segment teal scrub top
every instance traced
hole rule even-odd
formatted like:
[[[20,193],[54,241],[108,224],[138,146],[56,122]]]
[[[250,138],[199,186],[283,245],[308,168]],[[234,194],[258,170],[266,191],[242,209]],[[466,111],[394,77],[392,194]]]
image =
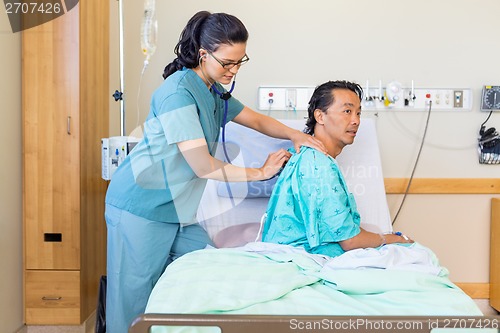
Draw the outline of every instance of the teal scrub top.
[[[213,91],[209,90],[203,81],[193,70],[184,68],[168,77],[153,94],[149,114],[144,124],[144,136],[118,168],[113,175],[106,196],[106,203],[141,217],[155,221],[188,224],[196,223],[196,214],[207,180],[198,178],[179,151],[177,142],[205,138],[207,142],[210,154],[214,156],[224,113],[224,101]],[[228,101],[227,122],[235,118],[245,106],[232,96]],[[216,83],[218,91],[226,91],[220,84]]]
[[[263,231],[263,241],[302,247],[308,252],[327,255],[333,257],[337,256],[345,252],[337,242],[354,237],[360,232],[360,218],[353,195],[349,192],[344,178],[335,159],[311,148],[301,146],[300,153],[295,153],[294,149],[289,149],[293,154],[278,179],[271,195],[267,210],[267,215]]]

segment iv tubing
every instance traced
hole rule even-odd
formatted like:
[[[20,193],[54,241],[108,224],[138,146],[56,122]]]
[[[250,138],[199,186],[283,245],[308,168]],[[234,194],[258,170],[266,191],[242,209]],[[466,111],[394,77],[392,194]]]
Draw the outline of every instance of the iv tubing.
[[[145,63],[143,70],[142,70],[139,82],[137,96],[137,103],[136,101],[137,111],[136,128],[139,127],[140,123],[140,95],[141,91],[142,81],[144,75],[145,67],[146,69],[146,65]]]

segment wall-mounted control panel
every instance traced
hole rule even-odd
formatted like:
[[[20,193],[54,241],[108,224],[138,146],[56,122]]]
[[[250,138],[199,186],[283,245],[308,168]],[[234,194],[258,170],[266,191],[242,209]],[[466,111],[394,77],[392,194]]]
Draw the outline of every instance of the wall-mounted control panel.
[[[379,88],[372,88],[368,89],[364,89],[365,96],[363,102],[363,110],[384,110],[407,111],[428,111],[430,106],[434,111],[471,111],[473,103],[472,90],[467,88],[402,88],[396,93],[389,97],[386,89],[383,89],[381,94]]]
[[[438,111],[468,111],[472,110],[473,100],[472,90],[468,88],[415,88],[411,87],[407,88],[393,82],[385,87],[363,87],[364,95],[362,103],[362,111],[392,110],[397,111],[427,111],[431,105],[433,110]],[[293,110],[307,110],[308,104],[315,87],[307,86],[260,86],[258,94],[258,108],[262,111],[282,110],[286,111]],[[500,88],[498,97],[500,102]]]

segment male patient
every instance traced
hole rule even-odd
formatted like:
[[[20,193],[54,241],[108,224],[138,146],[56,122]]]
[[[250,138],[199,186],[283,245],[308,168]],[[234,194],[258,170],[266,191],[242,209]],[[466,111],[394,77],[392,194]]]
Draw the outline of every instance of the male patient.
[[[292,155],[276,183],[268,205],[262,239],[267,242],[303,247],[307,252],[327,255],[333,257],[340,255],[346,251],[359,248],[377,247],[393,243],[409,243],[414,242],[402,233],[379,234],[366,231],[360,227],[360,218],[353,195],[349,192],[343,176],[335,159],[345,146],[353,143],[360,123],[362,90],[358,84],[345,81],[330,81],[320,85],[315,89],[308,106],[308,118],[304,132],[313,135],[327,147],[328,155],[309,147],[301,147],[299,154],[291,148]]]

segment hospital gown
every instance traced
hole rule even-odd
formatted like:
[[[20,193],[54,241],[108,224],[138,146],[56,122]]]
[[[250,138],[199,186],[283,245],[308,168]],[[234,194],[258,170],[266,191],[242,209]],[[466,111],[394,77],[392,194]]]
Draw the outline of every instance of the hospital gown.
[[[331,157],[311,148],[302,147],[299,153],[295,153],[293,149],[290,150],[293,154],[280,176],[271,195],[266,213],[267,215],[263,231],[263,241],[302,247],[308,252],[327,255],[333,257],[337,256],[345,252],[337,242],[356,236],[360,231],[360,218],[353,195],[349,192],[344,178],[336,161]]]

